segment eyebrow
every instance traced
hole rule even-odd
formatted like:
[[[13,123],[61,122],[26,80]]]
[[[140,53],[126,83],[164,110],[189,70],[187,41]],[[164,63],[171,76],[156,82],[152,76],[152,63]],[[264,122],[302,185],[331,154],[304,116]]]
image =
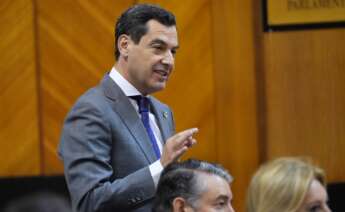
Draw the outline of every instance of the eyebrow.
[[[153,40],[150,42],[150,45],[158,44],[166,46],[168,45],[166,42],[160,39],[157,38]],[[173,47],[172,49],[176,50],[180,47],[178,46]]]
[[[231,198],[229,196],[225,195],[221,195],[217,197],[216,200],[228,200]]]
[[[317,200],[317,201],[308,202],[307,205],[308,207],[312,206],[316,204],[322,204],[322,201]]]

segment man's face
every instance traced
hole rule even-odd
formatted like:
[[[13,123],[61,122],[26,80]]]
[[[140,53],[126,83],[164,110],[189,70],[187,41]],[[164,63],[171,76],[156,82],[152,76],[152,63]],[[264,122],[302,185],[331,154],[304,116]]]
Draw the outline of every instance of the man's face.
[[[137,88],[144,95],[152,93],[163,89],[166,85],[166,83],[173,69],[174,65],[175,54],[178,47],[177,31],[175,26],[168,27],[159,23],[158,21],[154,20],[147,21],[148,32],[142,37],[137,45],[130,38],[128,45],[128,55],[127,60],[128,68],[125,76],[129,82]]]
[[[198,181],[203,183],[206,188],[204,192],[201,195],[200,199],[196,201],[196,206],[190,209],[185,211],[202,212],[234,212],[231,201],[232,201],[232,193],[229,184],[222,178],[218,176],[214,175],[204,174],[200,174]]]

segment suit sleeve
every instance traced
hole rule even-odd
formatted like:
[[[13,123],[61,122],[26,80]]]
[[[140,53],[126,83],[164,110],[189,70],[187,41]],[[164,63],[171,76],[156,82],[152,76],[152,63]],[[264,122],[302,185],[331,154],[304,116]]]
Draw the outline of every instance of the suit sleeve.
[[[138,170],[121,179],[110,180],[113,174],[113,170],[111,164],[111,154],[112,142],[110,125],[105,114],[100,111],[103,111],[90,103],[77,103],[65,120],[59,149],[59,153],[63,160],[66,179],[67,184],[70,191],[73,208],[77,211],[89,212],[100,211],[128,211],[147,201],[154,196],[154,183],[149,170],[148,166]]]

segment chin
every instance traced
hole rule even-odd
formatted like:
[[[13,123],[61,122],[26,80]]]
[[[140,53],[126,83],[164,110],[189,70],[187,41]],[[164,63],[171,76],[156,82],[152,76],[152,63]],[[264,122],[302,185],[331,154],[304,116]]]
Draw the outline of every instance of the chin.
[[[151,93],[157,92],[163,90],[166,86],[166,84],[164,83],[158,83],[155,85],[150,87],[152,88],[149,90],[151,90],[150,94]]]

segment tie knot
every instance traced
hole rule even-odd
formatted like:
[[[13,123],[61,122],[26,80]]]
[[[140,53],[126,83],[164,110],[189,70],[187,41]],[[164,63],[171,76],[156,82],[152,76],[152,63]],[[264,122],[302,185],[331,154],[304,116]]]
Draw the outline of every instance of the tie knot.
[[[139,113],[146,112],[150,111],[149,110],[149,98],[146,97],[141,95],[136,95],[138,96],[131,96],[129,97],[133,99],[137,102],[139,109]]]

